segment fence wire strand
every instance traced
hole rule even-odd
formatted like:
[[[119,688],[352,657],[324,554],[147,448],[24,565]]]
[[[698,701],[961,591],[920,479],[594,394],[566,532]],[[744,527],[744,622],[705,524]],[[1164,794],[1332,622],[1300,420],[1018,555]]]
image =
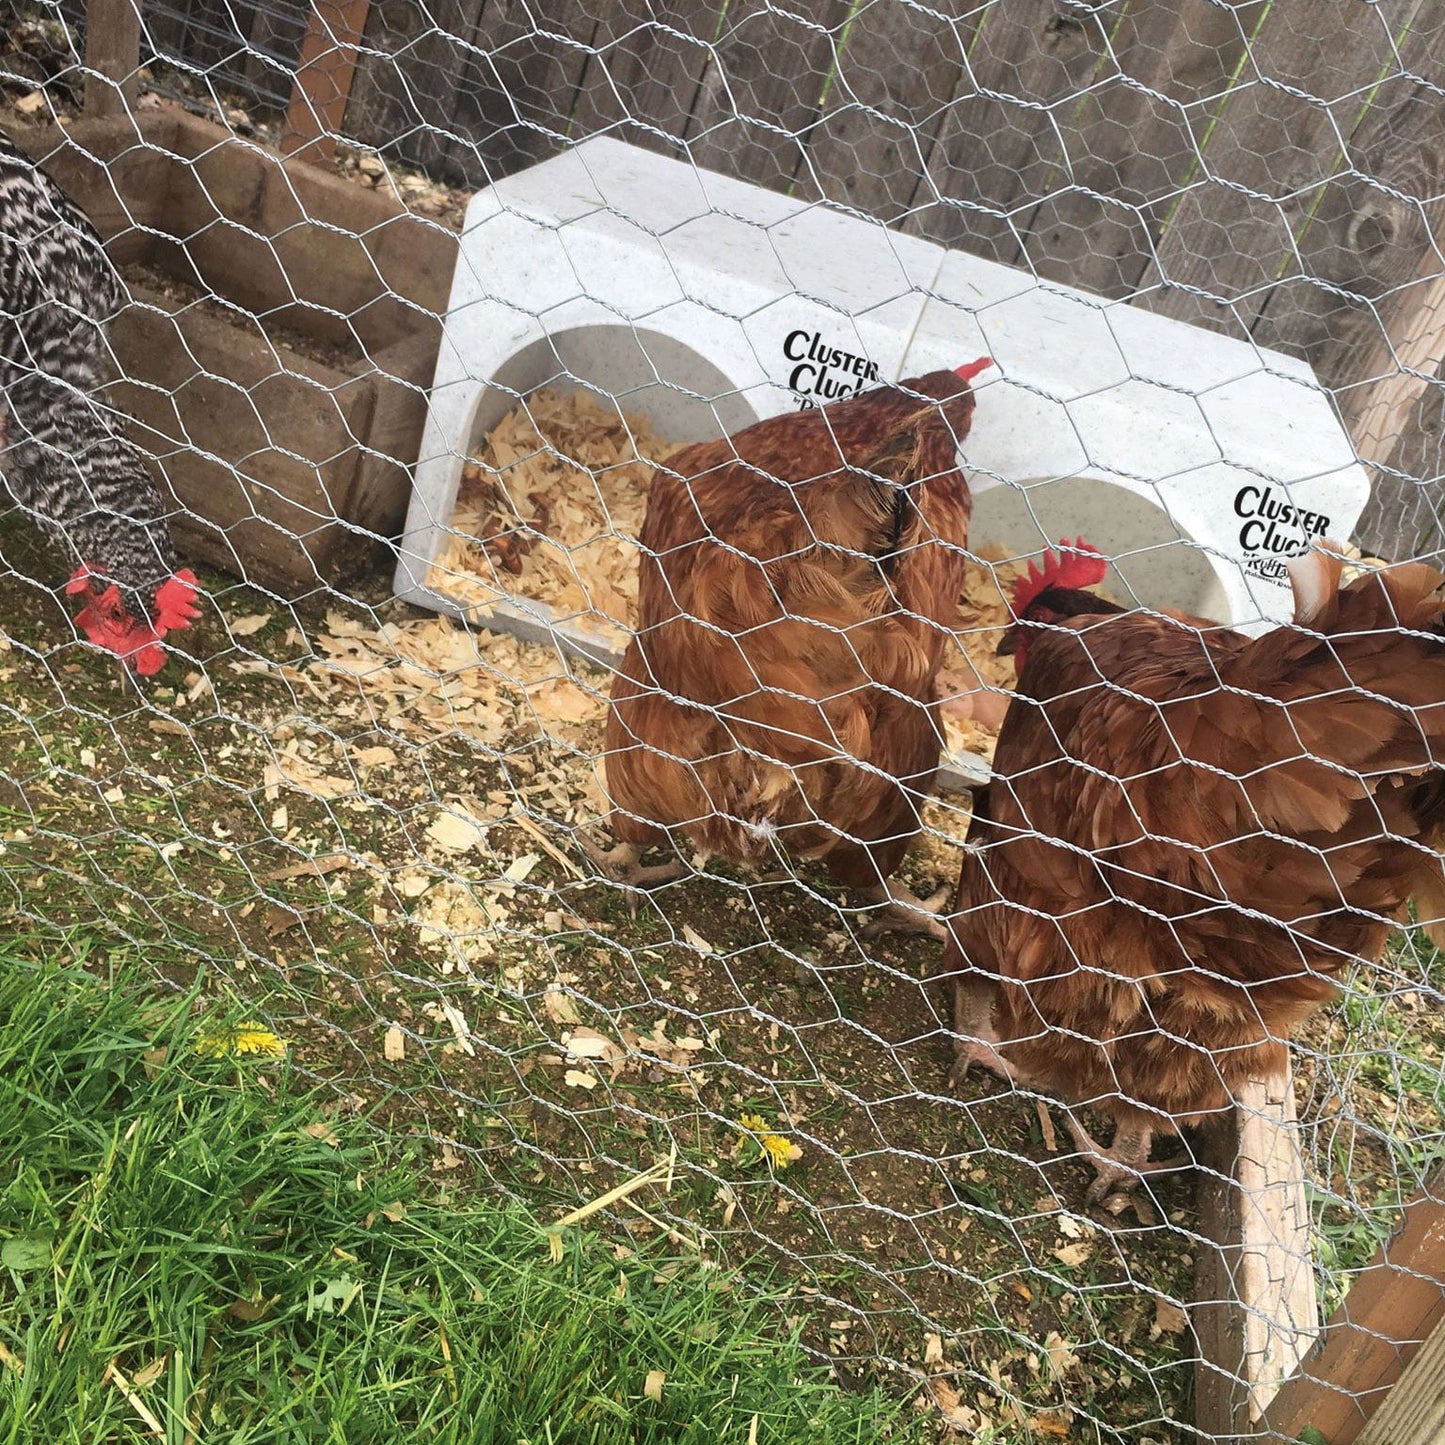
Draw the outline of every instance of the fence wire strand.
[[[159,634],[165,669],[140,677],[106,655],[65,584],[84,563],[72,499],[20,476],[26,377],[56,375],[37,313],[17,309],[19,261],[0,263],[0,325],[31,349],[0,357],[10,509],[0,523],[0,872],[11,926],[168,942],[288,1040],[299,1066],[389,1129],[429,1140],[437,1169],[565,1211],[666,1158],[671,1180],[614,1207],[613,1228],[672,1237],[734,1266],[764,1254],[787,1280],[806,1342],[841,1374],[916,1394],[927,1428],[996,1439],[1215,1439],[1208,1394],[1271,1396],[1415,1197],[1440,1192],[1444,967],[1423,926],[1439,912],[1440,611],[1395,563],[1440,563],[1445,20],[1423,5],[983,2],[955,13],[903,0],[521,6],[146,3],[124,112],[97,120],[83,5],[0,8],[0,126],[100,230],[129,300],[104,326],[109,374],[80,397],[153,462],[178,560],[199,570],[199,619]],[[1231,587],[1239,551],[1198,528],[1189,487],[1240,488],[1297,551],[1319,532],[1290,498],[1342,470],[1310,433],[1337,433],[1370,484],[1343,561],[1357,600],[1310,610],[1290,652]],[[1209,1355],[1211,1191],[1244,1189],[1217,1145],[1231,1099],[1301,1164],[1275,1242],[1293,1283],[1247,1301],[1265,1361]],[[931,363],[891,392],[942,307],[961,341],[1011,355],[1020,296],[1058,336],[975,380],[972,417]],[[1079,625],[1077,594],[1017,630],[1010,601],[1065,525],[1101,552],[1099,614]],[[682,165],[637,212],[614,202],[598,135]],[[563,194],[547,216],[510,183],[569,154],[602,198]],[[860,277],[853,304],[788,238],[821,216]],[[682,360],[666,311],[694,306],[701,335],[745,335],[751,357]],[[746,232],[784,282],[696,269]],[[1289,1042],[1288,1106],[1244,1076]],[[1164,1170],[1091,1194],[1097,1167],[1148,1163],[1152,1130]],[[759,342],[771,307],[802,306],[780,363]],[[1140,316],[1194,325],[1138,365]],[[957,436],[977,501],[971,531],[950,501]],[[407,523],[412,482],[450,465],[457,479]],[[1283,432],[1305,460],[1284,480],[1260,460]],[[1011,406],[1018,444],[990,451],[989,428]],[[481,353],[508,327],[517,355],[496,369]],[[623,257],[591,270],[585,226]],[[870,234],[897,278],[871,290]],[[0,261],[19,230],[0,190]],[[1249,1405],[1235,1432],[1266,1438]]]

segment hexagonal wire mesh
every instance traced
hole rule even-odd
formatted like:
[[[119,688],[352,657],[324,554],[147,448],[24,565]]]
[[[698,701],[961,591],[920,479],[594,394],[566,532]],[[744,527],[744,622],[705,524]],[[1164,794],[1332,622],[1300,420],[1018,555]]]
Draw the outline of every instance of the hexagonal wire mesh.
[[[617,1228],[670,1231],[709,1256],[768,1255],[794,1287],[806,1338],[847,1376],[880,1371],[942,1427],[1135,1440],[1243,1432],[1440,1161],[1441,960],[1405,910],[1438,899],[1438,610],[1416,573],[1360,583],[1343,605],[1305,593],[1305,631],[1249,637],[1281,612],[1218,591],[1247,551],[1185,518],[1179,483],[1224,462],[1295,551],[1324,527],[1308,492],[1346,428],[1371,489],[1351,542],[1391,564],[1439,556],[1444,14],[1418,0],[999,0],[953,8],[896,0],[563,0],[545,7],[356,0],[344,5],[142,7],[140,64],[89,80],[77,6],[18,6],[2,57],[7,129],[97,225],[129,300],[112,315],[100,280],[1,309],[11,515],[5,525],[4,876],[15,920],[170,942],[272,1021],[307,1069],[497,1187],[568,1207],[670,1156],[672,1180],[618,1206]],[[181,561],[201,568],[202,614],[155,677],[123,677],[57,599],[95,530],[88,503],[165,531],[141,473],[104,491],[97,460],[121,427],[155,460],[178,557],[135,584],[140,599]],[[1030,697],[996,727],[1020,654],[999,655],[1021,562],[1081,509],[1126,613],[1055,596],[1028,644]],[[1018,1077],[949,1076],[953,1007],[935,935],[876,930],[888,891],[954,889],[966,1036],[993,1034]],[[826,411],[795,406],[933,371],[955,334],[993,350],[971,423],[939,379]],[[1132,1160],[1196,1115],[1161,1173],[1093,1208],[1088,1124]],[[666,160],[655,212],[618,205],[584,141],[602,135]],[[1269,1214],[1266,1287],[1222,1279],[1214,1243],[1237,1212]],[[985,811],[963,790],[929,792],[940,726],[954,752],[1001,758]],[[408,503],[431,540],[404,563],[422,595],[499,631],[396,600],[390,571]],[[1264,1109],[1238,1126],[1278,1157],[1236,1175],[1225,1091]],[[673,875],[639,891],[611,842],[662,843]],[[507,190],[541,162],[572,155],[586,193]],[[1212,1304],[1244,1290],[1250,1358],[1219,1344]],[[58,382],[45,349],[62,330],[95,364]],[[801,297],[814,311],[764,355],[758,327]],[[966,539],[951,458],[958,440],[981,507]],[[1183,597],[1246,629],[1171,623],[1159,608]],[[32,235],[23,188],[0,211],[0,244]],[[629,701],[606,731],[621,649],[635,634]],[[1131,350],[1140,312],[1182,323]],[[1272,1093],[1245,1076],[1277,1072],[1289,1037],[1294,1074]],[[823,216],[833,255],[791,241]],[[715,442],[762,416],[752,442]]]

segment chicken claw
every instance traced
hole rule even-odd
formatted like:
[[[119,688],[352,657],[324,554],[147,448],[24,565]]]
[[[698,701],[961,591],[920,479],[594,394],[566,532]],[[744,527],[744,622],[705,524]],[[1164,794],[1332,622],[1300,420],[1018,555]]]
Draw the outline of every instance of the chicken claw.
[[[640,863],[641,851],[636,845],[622,842],[609,849],[604,849],[583,833],[578,833],[578,839],[583,851],[604,876],[629,890],[628,907],[633,919],[637,916],[639,904],[639,890],[684,876],[690,871],[686,864],[676,859],[668,863],[644,866]]]
[[[947,927],[937,916],[948,904],[953,891],[951,886],[944,886],[926,900],[920,899],[905,886],[894,880],[865,890],[864,897],[871,903],[880,903],[884,905],[875,918],[861,929],[861,938],[872,938],[884,932],[901,932],[927,935],[946,943],[950,936]]]
[[[1098,1204],[1116,1216],[1134,1202],[1131,1195],[1147,1175],[1177,1170],[1181,1167],[1177,1158],[1151,1163],[1149,1156],[1155,1131],[1144,1124],[1117,1125],[1112,1147],[1106,1148],[1093,1139],[1071,1112],[1065,1110],[1066,1123],[1071,1136],[1079,1150],[1096,1170],[1096,1177],[1087,1191],[1087,1202]]]

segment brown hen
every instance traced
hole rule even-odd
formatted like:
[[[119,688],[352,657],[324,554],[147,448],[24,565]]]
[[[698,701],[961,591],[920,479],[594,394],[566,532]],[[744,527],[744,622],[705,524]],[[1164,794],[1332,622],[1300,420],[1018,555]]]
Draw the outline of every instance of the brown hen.
[[[639,850],[681,835],[707,854],[756,863],[776,856],[820,860],[834,879],[886,904],[889,921],[942,935],[941,925],[905,890],[887,883],[921,825],[919,810],[941,758],[937,678],[958,617],[972,498],[956,459],[976,405],[970,382],[987,360],[955,372],[941,371],[829,405],[761,422],[723,441],[696,445],[674,456],[652,484],[643,532],[637,633],[614,683],[606,736],[606,778],[621,861],[635,865]],[[682,870],[677,863],[623,874],[630,882],[654,881]]]
[[[1440,573],[1418,564],[1364,575],[1340,591],[1341,562],[1319,551],[1291,562],[1295,623],[1255,639],[1201,620],[1121,610],[1077,586],[1102,579],[1105,564],[1076,545],[1076,556],[1021,582],[1015,601],[1019,690],[999,736],[993,778],[971,825],[944,970],[954,972],[958,1065],[980,1062],[1027,1085],[1113,1116],[1113,1148],[1098,1146],[1070,1116],[1072,1136],[1097,1169],[1093,1199],[1132,1185],[1147,1168],[1152,1138],[1225,1108],[1245,1078],[1282,1072],[1291,1030],[1336,992],[1336,978],[1354,959],[1376,960],[1411,897],[1438,899],[1445,788],[1445,654]]]

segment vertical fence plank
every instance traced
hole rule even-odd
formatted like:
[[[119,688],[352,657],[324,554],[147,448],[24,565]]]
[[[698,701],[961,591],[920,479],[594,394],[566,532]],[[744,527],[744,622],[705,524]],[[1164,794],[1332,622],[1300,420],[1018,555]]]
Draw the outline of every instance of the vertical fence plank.
[[[1296,0],[1272,5],[1250,38],[1248,60],[1202,141],[1199,175],[1182,196],[1158,246],[1157,260],[1144,274],[1143,285],[1154,288],[1144,303],[1164,314],[1237,334],[1248,334],[1294,254],[1294,233],[1306,220],[1321,185],[1337,170],[1341,137],[1350,133],[1371,92],[1388,69],[1396,37],[1404,31],[1420,0],[1383,0],[1369,7],[1326,0]]]
[[[902,0],[870,0],[851,17],[840,49],[838,68],[824,100],[820,118],[810,133],[797,184],[800,194],[837,200],[892,225],[908,214],[927,157],[960,77],[979,12],[952,19]]]
[[[577,92],[590,52],[596,20],[584,0],[556,0],[543,11],[514,0],[489,0],[473,33],[457,87],[451,127],[454,137],[449,153],[456,170],[480,181],[507,175],[554,154],[567,138]]]
[[[1059,114],[1077,104],[1077,92],[1093,75],[1107,47],[1108,14],[1061,0],[997,0],[983,13],[958,88],[929,159],[926,175],[917,193],[915,212],[907,228],[944,245],[955,246],[1010,264],[1019,259],[1022,232],[1054,178],[1060,154]]]
[[[1224,88],[1245,49],[1245,38],[1265,0],[1223,8],[1205,0],[1132,0],[1116,24],[1095,82],[1063,121],[1064,153],[1052,194],[1045,198],[1029,225],[1024,254],[1038,274],[1112,297],[1128,296],[1146,269],[1168,209],[1196,167],[1196,132],[1202,132],[1209,100]]]
[[[315,159],[326,160],[335,154],[337,136],[341,133],[355,69],[357,48],[364,34],[370,0],[315,0],[301,50],[280,149],[288,154],[310,148]]]
[[[627,142],[671,154],[679,154],[726,0],[595,0],[599,8],[589,61],[583,74],[570,132],[577,140],[604,130]]]
[[[450,159],[459,82],[465,66],[468,44],[483,11],[482,0],[372,0],[344,124],[347,135],[447,179],[457,179],[456,163]]]
[[[1373,374],[1359,369],[1364,347],[1375,353],[1371,361],[1386,362],[1385,336],[1408,324],[1400,314],[1416,310],[1424,285],[1443,268],[1429,252],[1445,209],[1440,199],[1445,155],[1445,8],[1427,5],[1398,40],[1398,61],[1373,92],[1353,131],[1347,135],[1333,178],[1319,191],[1296,233],[1294,251],[1254,330],[1259,341],[1308,356],[1329,386],[1341,386]],[[1364,393],[1345,398],[1346,418],[1353,421],[1371,404]]]
[[[85,64],[89,73],[85,88],[85,111],[88,116],[99,118],[125,113],[132,107],[139,94],[141,23],[138,0],[89,0],[86,9],[86,33]]]
[[[777,190],[788,186],[798,169],[805,137],[816,120],[821,101],[836,64],[836,40],[848,16],[848,0],[733,0],[726,12],[723,29],[709,57],[687,133],[689,152],[697,163]]]
[[[1319,1325],[1312,1267],[1310,1225],[1291,1076],[1288,1070],[1280,1078],[1252,1078],[1240,1089],[1234,1109],[1201,1130],[1200,1151],[1208,1170],[1202,1179],[1199,1200],[1201,1242],[1196,1268],[1196,1303],[1191,1314],[1200,1351],[1195,1371],[1195,1425],[1207,1439],[1226,1440],[1251,1434],[1263,1410],[1314,1341]]]
[[[1421,1345],[1445,1319],[1445,1175],[1436,1175],[1427,1194],[1407,1204],[1401,1225],[1356,1279],[1345,1298],[1324,1328],[1318,1343],[1295,1376],[1285,1383],[1266,1411],[1265,1421],[1274,1438],[1294,1440],[1310,1425],[1334,1445],[1351,1445]]]

